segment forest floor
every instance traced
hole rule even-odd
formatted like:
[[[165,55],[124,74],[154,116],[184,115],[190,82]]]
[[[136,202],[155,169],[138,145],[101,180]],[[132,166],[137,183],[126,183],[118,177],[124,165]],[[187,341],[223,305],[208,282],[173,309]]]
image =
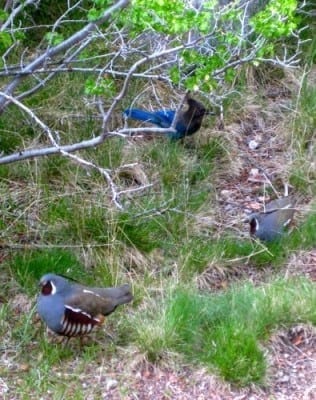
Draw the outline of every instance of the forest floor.
[[[269,361],[268,377],[265,387],[254,386],[240,389],[221,381],[204,370],[193,371],[185,368],[181,372],[168,368],[162,368],[146,363],[142,369],[138,371],[129,383],[130,395],[122,397],[116,386],[118,382],[115,375],[111,379],[106,381],[106,385],[110,385],[110,389],[106,391],[104,398],[116,400],[123,399],[150,399],[165,400],[169,399],[186,400],[194,399],[203,400],[262,400],[266,399],[311,400],[316,399],[316,331],[313,327],[300,325],[286,331],[276,332],[270,340],[266,350],[266,356]]]
[[[316,400],[316,328],[306,324],[298,324],[288,329],[276,330],[263,347],[268,364],[266,382],[261,386],[253,385],[241,388],[225,382],[205,369],[187,364],[182,360],[178,363],[176,354],[174,363],[164,362],[154,364],[141,356],[137,350],[120,348],[114,361],[105,359],[96,365],[86,365],[81,381],[85,399],[132,400],[165,400],[169,399],[224,400],[262,400],[267,399],[286,400]],[[281,196],[280,188],[286,185],[286,170],[289,160],[284,133],[280,134],[279,129],[285,126],[280,122],[280,114],[286,119],[286,110],[290,99],[291,91],[284,87],[266,89],[265,95],[268,99],[269,106],[263,110],[260,105],[253,105],[244,110],[244,114],[235,118],[234,122],[218,129],[218,134],[228,134],[231,138],[231,164],[229,174],[223,167],[223,173],[218,176],[218,206],[216,223],[220,236],[222,226],[224,230],[229,226],[243,235],[248,235],[246,223],[241,227],[240,222],[248,212],[261,209],[264,202],[270,199],[266,196],[259,200],[255,195],[264,185],[271,186],[271,179],[277,176],[281,179],[275,191]],[[234,264],[234,268],[217,270],[213,268],[206,272],[198,283],[201,288],[205,285],[213,291],[219,291],[226,288],[232,283],[249,280],[256,284],[265,282],[276,273],[272,268],[256,269],[243,260]],[[277,277],[302,276],[316,282],[316,247],[312,250],[293,253],[284,267],[277,271]],[[16,399],[7,384],[7,379],[0,376],[0,399]],[[23,306],[23,302],[18,295],[9,300],[11,307],[17,313],[25,313],[30,305]],[[28,365],[17,366],[13,356],[4,353],[0,361],[7,363],[8,368],[29,369]],[[312,198],[305,198],[300,205],[300,211],[295,219],[297,223],[310,208]],[[57,373],[60,380],[74,373],[68,362],[66,371],[58,365]],[[202,128],[198,135],[209,135],[208,129]],[[58,398],[43,393],[43,399]],[[207,224],[209,220],[201,218],[200,225]],[[73,365],[79,360],[74,356]],[[96,386],[98,395],[93,391]]]
[[[190,367],[185,367],[180,370],[168,366],[162,367],[143,361],[143,365],[135,368],[128,385],[130,395],[121,396],[119,371],[107,383],[111,388],[107,390],[104,399],[146,399],[165,400],[169,399],[226,400],[263,400],[267,399],[286,400],[316,400],[316,328],[310,325],[300,324],[287,329],[275,331],[265,346],[265,352],[268,363],[268,370],[265,384],[259,387],[255,385],[245,388],[238,388],[210,374],[204,369],[194,370]],[[280,115],[286,118],[285,110],[290,99],[290,91],[285,87],[267,88],[265,95],[268,99],[269,106],[263,111],[260,106],[254,105],[245,110],[243,117],[237,118],[235,123],[225,127],[225,131],[231,136],[233,145],[231,157],[235,161],[231,163],[233,170],[228,174],[225,170],[219,178],[220,194],[217,227],[236,226],[236,230],[240,229],[236,221],[242,220],[244,211],[255,211],[261,209],[263,205],[254,201],[255,195],[265,183],[269,187],[271,177],[284,176],[289,161],[284,134],[280,134],[279,130],[283,125],[280,121]],[[250,280],[257,284],[265,281],[275,274],[272,269],[257,270],[241,260],[240,265],[228,271],[217,271],[213,268],[206,280],[208,289],[220,290],[235,281]],[[304,251],[292,255],[287,264],[278,272],[278,276],[304,276],[316,283],[316,248],[311,251]],[[310,208],[311,199],[306,198],[300,206],[299,220]],[[270,201],[266,196],[262,201]],[[284,183],[279,181],[279,188]],[[203,279],[201,286],[206,283]],[[251,148],[254,143],[255,148]]]

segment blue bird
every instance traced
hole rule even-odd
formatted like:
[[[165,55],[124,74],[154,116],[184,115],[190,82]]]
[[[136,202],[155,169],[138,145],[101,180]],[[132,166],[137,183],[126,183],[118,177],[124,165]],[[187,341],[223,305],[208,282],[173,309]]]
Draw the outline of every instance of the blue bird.
[[[175,126],[176,132],[170,132],[166,135],[173,140],[178,140],[183,138],[183,137],[192,135],[200,129],[204,115],[208,112],[202,104],[192,98],[188,97],[187,100],[188,106],[187,110],[179,112]],[[141,121],[144,121],[155,125],[160,128],[169,128],[171,125],[175,116],[176,112],[175,110],[158,110],[152,112],[135,108],[127,109],[123,112],[125,117]]]

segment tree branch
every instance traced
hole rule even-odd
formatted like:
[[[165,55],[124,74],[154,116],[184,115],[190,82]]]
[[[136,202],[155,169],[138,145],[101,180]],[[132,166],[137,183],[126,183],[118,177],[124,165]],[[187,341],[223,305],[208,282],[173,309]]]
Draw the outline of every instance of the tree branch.
[[[48,48],[45,52],[30,63],[24,68],[22,72],[33,72],[37,69],[42,66],[47,59],[51,59],[57,55],[64,52],[75,44],[83,40],[92,32],[96,30],[97,26],[103,23],[109,19],[114,12],[128,5],[129,0],[118,0],[115,4],[107,9],[102,16],[102,17],[95,21],[88,24],[82,29],[74,34],[70,37],[61,43],[53,47]],[[12,95],[14,90],[19,84],[25,75],[20,75],[13,80],[3,91],[8,95]],[[0,114],[4,109],[9,103],[6,97],[2,96],[0,99]]]
[[[73,145],[67,146],[60,146],[54,136],[59,137],[58,131],[54,134],[49,127],[40,120],[34,113],[34,112],[27,107],[18,100],[10,96],[3,92],[0,92],[0,95],[11,102],[15,104],[31,117],[31,119],[36,122],[45,133],[49,139],[53,146],[52,147],[40,149],[23,151],[4,157],[0,157],[0,164],[8,163],[28,158],[42,156],[52,154],[59,154],[69,158],[82,166],[97,170],[105,179],[109,186],[112,196],[112,200],[117,208],[124,209],[120,201],[120,196],[124,194],[144,190],[152,186],[151,184],[147,185],[143,185],[137,188],[128,189],[119,191],[111,176],[112,172],[111,170],[100,167],[93,163],[82,158],[77,155],[71,154],[70,151],[78,150],[81,145],[81,148],[85,148],[102,143],[107,136],[105,135],[100,135],[99,137]],[[76,149],[73,148],[77,145]]]

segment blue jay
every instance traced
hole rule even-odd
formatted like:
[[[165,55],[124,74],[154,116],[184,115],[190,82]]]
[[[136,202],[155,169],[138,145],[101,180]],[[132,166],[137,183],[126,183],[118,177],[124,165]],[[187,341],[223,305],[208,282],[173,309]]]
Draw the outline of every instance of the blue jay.
[[[208,113],[204,106],[199,102],[190,97],[187,98],[188,107],[186,111],[179,111],[175,127],[176,132],[170,132],[166,134],[170,139],[177,140],[181,139],[186,136],[190,136],[200,129],[204,115]],[[141,121],[144,121],[155,125],[161,128],[169,128],[171,125],[175,116],[176,112],[175,110],[160,110],[151,112],[144,110],[133,108],[127,109],[122,113],[126,116],[125,117]]]

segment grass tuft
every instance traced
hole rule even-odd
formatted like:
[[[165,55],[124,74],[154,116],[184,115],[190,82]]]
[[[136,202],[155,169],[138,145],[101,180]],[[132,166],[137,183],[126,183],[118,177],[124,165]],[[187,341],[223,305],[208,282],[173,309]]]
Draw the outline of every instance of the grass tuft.
[[[51,272],[68,276],[74,279],[82,280],[83,276],[86,274],[83,268],[75,256],[71,252],[56,248],[58,249],[42,250],[34,250],[15,255],[10,261],[10,268],[16,280],[27,293],[34,294],[34,291],[38,284],[36,284],[42,275],[46,273]]]
[[[286,280],[282,279],[260,287],[255,287],[251,284],[246,284],[234,287],[221,294],[202,294],[192,289],[178,288],[171,292],[170,296],[148,313],[142,314],[142,321],[133,324],[135,338],[139,347],[153,360],[158,360],[165,351],[176,351],[185,355],[193,362],[198,362],[206,366],[211,370],[216,370],[225,378],[239,385],[246,385],[252,382],[264,382],[266,363],[260,343],[268,338],[272,331],[284,325],[289,325],[293,323],[311,321],[316,322],[315,302],[316,298],[316,286],[306,279]]]

